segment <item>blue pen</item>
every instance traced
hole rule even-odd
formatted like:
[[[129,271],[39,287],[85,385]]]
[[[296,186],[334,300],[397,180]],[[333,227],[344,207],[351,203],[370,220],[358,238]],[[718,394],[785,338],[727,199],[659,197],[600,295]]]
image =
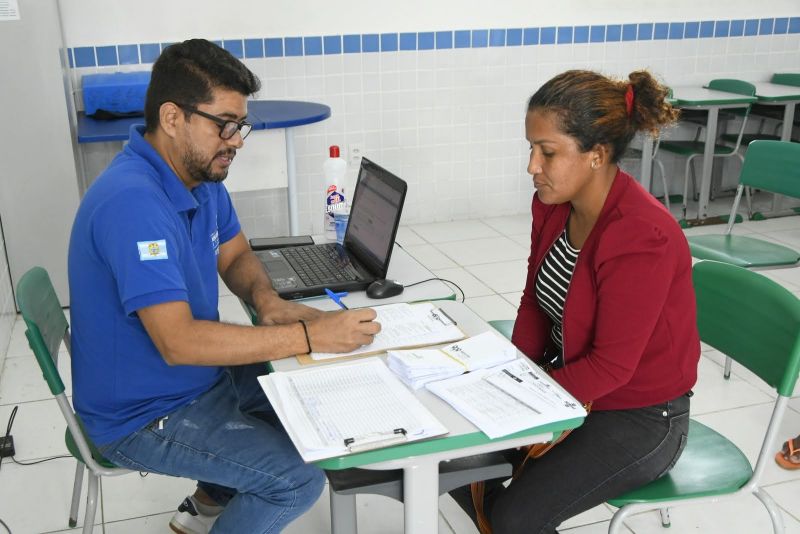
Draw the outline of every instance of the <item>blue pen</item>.
[[[343,309],[347,310],[349,308],[341,301],[341,297],[347,296],[347,292],[336,293],[329,289],[325,287],[325,292],[328,296],[330,298],[338,305]]]

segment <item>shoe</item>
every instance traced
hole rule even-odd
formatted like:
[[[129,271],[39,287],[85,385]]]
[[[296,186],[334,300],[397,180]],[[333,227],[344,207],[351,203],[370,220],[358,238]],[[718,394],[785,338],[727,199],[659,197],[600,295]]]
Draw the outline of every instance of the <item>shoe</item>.
[[[179,506],[177,511],[171,519],[169,525],[172,530],[179,534],[208,534],[212,526],[223,510],[223,507],[213,507],[219,509],[218,513],[211,515],[207,515],[199,512],[195,498],[192,496],[187,496]]]
[[[776,463],[785,469],[792,470],[800,469],[800,435],[797,438],[791,439],[784,443],[781,451],[777,453],[775,457]]]

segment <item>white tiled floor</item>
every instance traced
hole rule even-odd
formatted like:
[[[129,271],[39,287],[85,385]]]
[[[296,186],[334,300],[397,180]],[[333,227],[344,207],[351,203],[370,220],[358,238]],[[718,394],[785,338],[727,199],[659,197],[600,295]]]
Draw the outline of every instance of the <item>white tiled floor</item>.
[[[530,220],[527,215],[468,221],[415,225],[401,228],[397,238],[412,255],[441,277],[453,280],[465,290],[467,304],[485,319],[514,318],[524,284]],[[23,324],[18,318],[0,379],[0,423],[6,423],[13,406],[20,405],[13,431],[19,460],[33,460],[66,453],[63,438],[64,423],[45,385],[25,341]],[[699,379],[692,407],[694,417],[732,438],[754,462],[774,397],[769,388],[748,372],[736,368],[730,381],[722,380],[722,355],[705,349],[699,370]],[[59,532],[66,528],[74,460],[59,459],[34,466],[21,466],[5,460],[0,471],[0,516],[16,534]],[[105,480],[103,487],[106,532],[115,534],[166,533],[171,512],[194,485],[190,481],[154,475],[131,474]],[[673,509],[671,532],[736,533],[748,534],[772,532],[767,514],[754,497],[726,503]],[[788,533],[800,533],[800,471],[785,471],[770,463],[765,474],[766,490],[781,506]],[[402,533],[402,505],[381,497],[365,496],[358,499],[360,533]],[[800,247],[800,216],[737,225],[736,231]],[[560,531],[578,534],[605,533],[613,508],[602,505],[566,522]],[[325,493],[312,510],[289,527],[290,534],[329,533],[328,497]],[[440,499],[439,533],[475,534],[473,525],[448,496]],[[628,523],[628,532],[647,534],[663,533],[656,513],[634,516]],[[782,424],[781,440],[800,433],[800,387]],[[221,291],[220,312],[226,321],[248,322],[236,299],[226,291]],[[764,273],[800,296],[800,267]],[[712,202],[713,213],[724,213],[731,199]],[[690,229],[686,233],[695,234],[722,230],[719,226]],[[69,371],[66,359],[59,366],[70,391]],[[101,532],[99,509],[95,532]]]

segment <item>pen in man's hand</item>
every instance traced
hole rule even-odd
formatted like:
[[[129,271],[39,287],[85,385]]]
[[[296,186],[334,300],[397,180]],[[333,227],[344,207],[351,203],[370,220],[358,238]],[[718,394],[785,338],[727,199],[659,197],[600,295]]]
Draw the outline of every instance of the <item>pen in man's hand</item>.
[[[343,309],[347,310],[348,308],[340,299],[348,294],[345,292],[340,293],[336,293],[326,287],[324,290],[328,297],[332,300]]]

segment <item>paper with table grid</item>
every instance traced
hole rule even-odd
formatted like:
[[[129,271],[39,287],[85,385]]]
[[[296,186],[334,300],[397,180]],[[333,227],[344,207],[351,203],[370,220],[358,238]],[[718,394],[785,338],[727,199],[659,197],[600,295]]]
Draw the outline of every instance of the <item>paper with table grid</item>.
[[[371,358],[354,362],[275,373],[259,377],[261,385],[302,458],[308,462],[442,435],[449,432],[393,374],[379,358]]]

